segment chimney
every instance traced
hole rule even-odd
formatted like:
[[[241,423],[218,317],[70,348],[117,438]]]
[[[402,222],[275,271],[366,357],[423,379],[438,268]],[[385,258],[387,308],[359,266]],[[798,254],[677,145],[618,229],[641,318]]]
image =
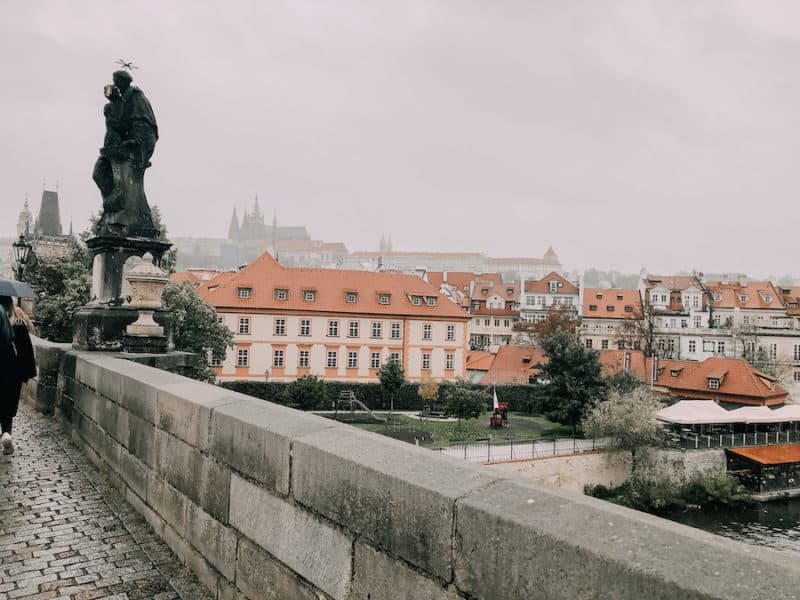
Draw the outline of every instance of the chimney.
[[[739,279],[739,283],[740,287],[745,288],[747,287],[749,282],[747,276],[743,274],[740,274]]]
[[[447,278],[448,274],[447,270],[443,270],[442,273],[442,281],[445,285],[447,282]]]

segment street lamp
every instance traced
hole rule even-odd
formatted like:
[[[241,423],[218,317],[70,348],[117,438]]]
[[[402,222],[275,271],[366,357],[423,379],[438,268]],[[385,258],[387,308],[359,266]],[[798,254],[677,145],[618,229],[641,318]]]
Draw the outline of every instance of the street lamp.
[[[13,251],[16,268],[15,269],[15,276],[18,281],[22,281],[23,279],[24,271],[32,255],[32,246],[26,240],[24,234],[20,234],[19,239],[12,244]]]

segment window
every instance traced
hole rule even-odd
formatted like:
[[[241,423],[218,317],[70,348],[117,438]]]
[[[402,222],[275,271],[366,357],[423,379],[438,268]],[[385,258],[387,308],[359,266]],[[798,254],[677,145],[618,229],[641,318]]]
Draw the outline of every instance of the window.
[[[628,313],[632,313],[633,311],[633,306],[631,305],[625,305],[624,308],[624,312]]]
[[[709,389],[719,389],[720,387],[720,380],[717,378],[709,378],[708,381],[708,385]]]
[[[769,355],[770,359],[775,360],[777,359],[777,344],[772,343],[774,344],[770,344],[769,351]]]
[[[311,336],[311,319],[300,319],[299,336]]]
[[[591,349],[593,344],[593,343],[592,339],[586,339],[585,342],[585,347]]]
[[[793,374],[793,380],[796,382],[800,382],[800,371],[794,371]]]
[[[431,357],[430,353],[424,352],[426,353],[422,353],[422,369],[425,370],[429,370],[431,365]]]
[[[239,317],[239,334],[246,335],[250,334],[250,317]]]
[[[413,296],[412,295],[411,300],[412,305],[419,306],[422,304],[422,298],[419,296]]]
[[[793,357],[794,361],[800,361],[800,345],[795,344],[793,348]]]
[[[491,320],[489,319],[485,319],[484,322],[484,326],[489,327],[491,323]]]
[[[658,350],[663,352],[665,349],[665,340],[663,339],[659,339],[657,343],[657,346]]]
[[[696,340],[690,340],[688,343],[688,349],[689,353],[695,353],[696,351]]]
[[[348,356],[347,369],[354,369],[358,368],[358,351],[349,351]]]
[[[432,339],[432,328],[431,324],[424,324],[423,327],[423,339],[428,340]]]
[[[273,368],[284,368],[284,350],[274,350],[273,355]]]
[[[328,323],[328,337],[337,337],[339,334],[339,322],[336,320],[330,320]]]
[[[538,298],[537,296],[538,302],[538,304],[541,306],[545,306],[546,304],[546,297],[544,296],[539,296]]]
[[[303,297],[304,301],[311,302],[315,301],[315,291],[311,290],[304,290],[303,293]]]
[[[590,304],[589,306],[589,310],[590,312],[594,312],[597,311],[597,305],[595,304]]]
[[[282,318],[278,318],[280,319],[275,319],[275,335],[281,335],[281,336],[286,334],[286,320]]]
[[[674,338],[671,338],[667,340],[667,350],[671,352],[673,352],[675,348],[675,342]]]
[[[675,328],[677,324],[676,320],[675,318],[671,318],[670,321],[670,328]]]
[[[223,324],[224,322],[224,317],[220,316],[217,316],[217,321],[219,324]]]
[[[692,307],[695,308],[699,308],[699,297],[697,296],[693,296],[692,299]]]
[[[447,325],[447,332],[446,337],[447,341],[451,341],[455,340],[455,326],[453,325]]]
[[[608,349],[608,341],[607,339],[603,339],[601,343],[601,348],[604,349]]]
[[[249,349],[243,348],[242,349],[238,349],[237,354],[237,362],[236,367],[248,367],[249,363]]]
[[[720,340],[717,344],[717,352],[721,354],[724,354],[725,350],[725,342]]]
[[[510,328],[510,321],[509,319],[505,319],[504,322],[504,327],[508,328],[509,326]]]
[[[426,300],[428,306],[432,307],[436,306],[436,297],[427,297]]]
[[[572,297],[568,297],[564,298],[564,304],[568,306],[572,306],[573,304],[574,298]]]
[[[380,352],[372,352],[370,356],[370,369],[379,369],[381,365]]]
[[[382,335],[382,322],[373,322],[371,325],[371,336],[374,338],[380,338]]]
[[[382,294],[378,294],[378,298],[379,304],[384,305],[388,305],[390,302],[390,294],[380,293]]]
[[[535,296],[526,296],[526,305],[530,306],[534,306],[536,302]]]
[[[622,350],[626,348],[626,343],[624,340],[620,340],[619,342],[618,340],[618,349]]]
[[[687,328],[688,326],[688,322],[686,319],[682,319],[681,322],[681,328]]]
[[[772,296],[770,295],[764,295],[764,302],[768,304],[772,302]]]
[[[276,289],[275,292],[275,299],[280,301],[284,301],[288,299],[288,290],[286,289]]]
[[[495,327],[499,327],[500,325],[500,321],[499,319],[495,319],[494,321],[494,325]]]
[[[663,294],[662,294],[660,298],[660,299],[662,303],[667,303],[667,295]]]
[[[743,303],[745,303],[748,301],[748,297],[745,295],[741,295],[740,297],[740,301]]]
[[[348,331],[348,337],[359,337],[359,321],[350,321]]]
[[[447,353],[445,357],[445,369],[448,370],[453,370],[454,368],[455,359],[455,355],[452,353]]]
[[[308,368],[309,364],[310,352],[307,350],[300,350],[298,356],[298,368]]]
[[[700,328],[702,325],[702,316],[700,315],[695,315],[693,318],[693,324],[695,328]]]
[[[212,353],[211,356],[209,363],[211,367],[220,367],[222,364],[222,358]]]
[[[326,364],[327,368],[337,368],[338,355],[337,351],[327,351],[327,360]]]
[[[355,292],[346,292],[345,297],[346,302],[349,303],[356,303],[357,301],[357,293]]]
[[[400,359],[400,353],[396,352],[391,352],[390,355],[389,359],[393,362],[400,364],[401,360]]]
[[[613,305],[607,305],[607,312],[614,312],[615,310],[615,306]]]
[[[252,293],[252,288],[238,288],[239,298],[243,299],[247,299],[251,297]]]
[[[391,326],[391,338],[394,339],[400,339],[401,337],[401,327],[400,323],[392,323]]]
[[[715,348],[715,344],[713,340],[703,340],[703,352],[714,352]]]

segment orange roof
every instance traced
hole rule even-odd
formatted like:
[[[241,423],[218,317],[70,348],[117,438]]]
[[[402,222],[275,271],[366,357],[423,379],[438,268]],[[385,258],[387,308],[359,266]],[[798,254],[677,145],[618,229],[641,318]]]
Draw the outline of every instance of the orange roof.
[[[651,289],[655,287],[662,287],[670,290],[683,291],[691,287],[695,287],[702,290],[702,286],[695,276],[674,276],[648,275],[644,282],[647,289]]]
[[[488,281],[497,284],[501,282],[499,274],[494,273],[476,274],[469,272],[457,272],[447,271],[446,276],[447,282],[444,281],[444,272],[438,271],[430,271],[426,273],[427,280],[435,289],[440,289],[442,284],[446,284],[454,287],[463,292],[469,293],[472,281]]]
[[[469,320],[469,316],[462,308],[447,299],[418,276],[369,271],[283,268],[268,253],[264,253],[253,262],[237,272],[218,277],[199,288],[200,295],[216,309],[331,312],[353,314],[359,313],[412,316]],[[347,302],[346,295],[349,291],[356,294],[356,302]],[[249,289],[249,297],[241,299],[239,291],[244,288]],[[378,298],[384,294],[389,295],[389,304],[382,304]],[[279,299],[276,290],[287,290],[286,299]],[[314,300],[305,301],[305,292],[314,291]],[[418,306],[412,303],[411,297],[422,299]],[[432,307],[426,301],[431,297],[436,304]]]
[[[177,272],[173,273],[169,276],[169,280],[173,282],[181,283],[185,282],[189,283],[193,285],[198,285],[201,279],[194,274],[186,271],[182,272]]]
[[[539,370],[536,365],[547,361],[544,349],[538,346],[518,345],[502,345],[499,349],[488,372],[481,381],[481,383],[510,384],[516,383],[527,384],[530,377],[538,374]]]
[[[489,352],[469,351],[466,356],[466,370],[487,371],[491,368],[495,358],[495,355]]]
[[[800,444],[783,444],[768,446],[728,449],[728,452],[741,456],[764,465],[774,465],[800,462]]]
[[[641,298],[638,290],[616,289],[605,289],[585,288],[583,302],[583,318],[596,318],[622,319],[631,318],[640,318],[641,312]]]
[[[519,290],[519,283],[514,282],[506,283],[487,280],[476,280],[472,293],[472,300],[484,300],[494,295],[498,295],[507,302],[514,302],[518,300]]]
[[[549,293],[549,282],[556,281],[560,284],[558,290],[557,294],[578,294],[578,289],[575,285],[559,274],[555,272],[551,272],[538,280],[531,280],[525,281],[525,292],[540,293]]]
[[[723,284],[720,282],[706,282],[706,288],[711,292],[713,300],[712,307],[718,308],[780,309],[785,310],[786,306],[781,295],[770,281],[754,281],[748,282],[744,285],[738,281]]]
[[[205,293],[212,292],[223,283],[227,281],[235,275],[236,271],[219,272],[217,275],[208,280],[201,283],[197,290],[199,295],[203,297]]]
[[[794,316],[800,315],[800,287],[783,287],[779,289],[783,297],[783,301],[787,308],[787,314]]]
[[[789,393],[772,377],[758,371],[744,359],[711,357],[701,362],[691,361],[676,361],[660,360],[657,385],[667,388],[672,396],[697,399],[714,399],[725,402],[755,405],[769,405],[784,404]],[[719,379],[719,387],[713,389],[709,387],[709,379]],[[653,363],[648,359],[648,374]]]
[[[599,360],[603,367],[603,374],[606,376],[611,376],[623,371],[625,368],[625,356],[629,354],[630,358],[629,372],[637,379],[641,381],[647,381],[648,373],[644,353],[640,350],[622,350],[606,349],[600,351]]]

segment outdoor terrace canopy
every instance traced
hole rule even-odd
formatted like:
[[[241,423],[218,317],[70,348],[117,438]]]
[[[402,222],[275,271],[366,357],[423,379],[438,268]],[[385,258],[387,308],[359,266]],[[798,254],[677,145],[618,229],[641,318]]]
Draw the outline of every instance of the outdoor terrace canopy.
[[[772,423],[800,421],[800,404],[789,405],[773,410],[765,406],[748,406],[728,411],[711,400],[682,400],[671,406],[665,408],[656,413],[656,418],[661,421],[678,424],[687,425],[746,423]]]

